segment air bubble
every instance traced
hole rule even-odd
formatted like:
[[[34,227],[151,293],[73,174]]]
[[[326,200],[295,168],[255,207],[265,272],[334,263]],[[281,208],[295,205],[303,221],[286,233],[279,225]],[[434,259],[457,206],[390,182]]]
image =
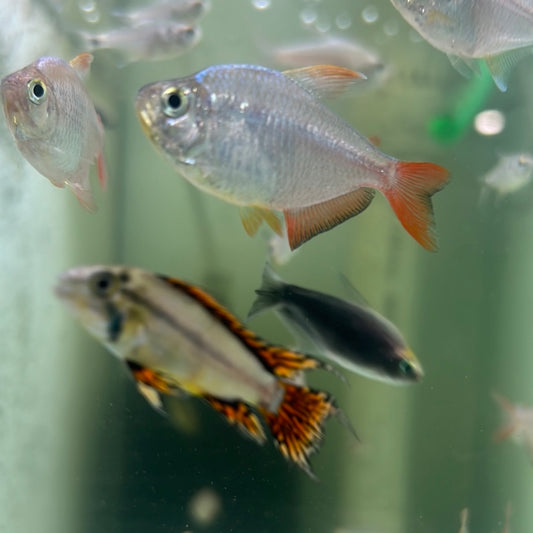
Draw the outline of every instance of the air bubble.
[[[397,21],[395,20],[390,20],[385,23],[383,28],[384,32],[387,36],[392,37],[397,35],[399,31],[399,26]]]
[[[505,116],[500,110],[486,110],[477,114],[474,120],[474,125],[476,130],[479,134],[489,136],[496,135],[502,132],[505,127]]]
[[[300,19],[304,24],[309,25],[314,23],[317,19],[317,13],[313,8],[309,7],[307,7],[300,12]]]
[[[374,23],[378,20],[379,16],[379,13],[376,7],[372,5],[370,5],[365,8],[362,12],[362,17],[364,21],[370,24]]]
[[[343,30],[350,28],[352,21],[348,13],[344,12],[336,16],[335,21],[335,23],[338,29]]]
[[[270,7],[271,5],[271,0],[252,0],[252,4],[256,9],[260,10],[264,10]]]

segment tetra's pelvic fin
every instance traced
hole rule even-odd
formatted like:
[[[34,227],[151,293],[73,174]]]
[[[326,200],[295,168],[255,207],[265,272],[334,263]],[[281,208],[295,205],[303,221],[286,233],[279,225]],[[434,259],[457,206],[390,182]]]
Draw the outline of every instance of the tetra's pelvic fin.
[[[251,438],[260,444],[264,444],[266,437],[263,428],[258,418],[245,403],[236,401],[234,402],[229,402],[218,399],[211,396],[203,396],[212,407],[223,415],[230,424],[236,426],[247,436]]]
[[[286,459],[295,463],[307,473],[310,477],[315,478],[309,463],[309,458],[318,448],[323,435],[322,427],[326,419],[337,411],[332,399],[327,393],[286,383],[281,383],[286,391],[283,400],[276,413],[264,409],[263,414],[267,421],[277,447]]]

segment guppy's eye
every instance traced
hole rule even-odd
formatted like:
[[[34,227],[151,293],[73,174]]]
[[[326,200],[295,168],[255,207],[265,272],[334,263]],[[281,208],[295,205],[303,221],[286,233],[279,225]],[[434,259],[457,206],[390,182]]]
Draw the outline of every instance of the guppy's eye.
[[[94,295],[98,296],[103,298],[108,296],[114,292],[118,286],[118,279],[112,272],[104,271],[93,274],[89,281],[90,288]]]
[[[46,94],[46,86],[42,80],[36,78],[29,81],[27,85],[28,96],[31,102],[35,104],[41,104],[45,100]]]
[[[163,111],[168,117],[176,118],[185,114],[188,108],[188,94],[183,89],[179,89],[171,86],[162,93],[162,103]]]

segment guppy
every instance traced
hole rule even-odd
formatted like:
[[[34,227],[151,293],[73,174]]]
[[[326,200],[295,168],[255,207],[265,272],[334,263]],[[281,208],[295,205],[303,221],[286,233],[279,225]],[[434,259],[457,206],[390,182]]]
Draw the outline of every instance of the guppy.
[[[92,211],[96,209],[89,182],[89,168],[96,157],[100,186],[105,187],[107,178],[103,154],[103,141],[104,131],[99,117],[82,81],[89,72],[93,57],[88,53],[82,53],[68,63],[57,57],[44,57],[4,78],[0,90],[7,124],[20,152],[34,168],[58,187],[68,186],[85,209]]]
[[[335,96],[351,88],[361,75],[346,68],[321,65],[282,72],[255,65],[220,65],[210,67],[191,76],[152,83],[140,89],[136,99],[136,110],[144,131],[154,145],[173,161],[186,179],[199,188],[241,207],[241,219],[248,234],[253,236],[264,219],[279,235],[282,227],[273,211],[283,211],[290,247],[294,249],[317,234],[326,231],[361,212],[368,206],[377,189],[385,195],[405,229],[426,249],[436,250],[433,210],[430,197],[444,186],[448,171],[435,164],[400,161],[381,152],[363,136],[322,104],[318,98]]]
[[[55,292],[85,328],[125,364],[136,381],[140,392],[156,409],[163,410],[160,395],[179,395],[185,393],[201,397],[240,430],[260,444],[267,440],[256,410],[264,418],[282,455],[313,477],[308,458],[317,449],[322,438],[322,427],[328,416],[335,415],[350,427],[330,395],[302,385],[301,371],[318,368],[329,369],[326,365],[306,355],[268,344],[247,329],[228,311],[203,290],[179,280],[155,274],[136,268],[120,266],[85,266],[71,269],[61,275]]]
[[[259,295],[252,305],[249,317],[269,309],[274,309],[291,329],[312,341],[322,356],[355,373],[377,380],[395,384],[406,384],[419,381],[423,376],[423,370],[417,358],[409,348],[398,329],[389,321],[368,306],[345,300],[326,294],[287,283],[277,276],[267,262],[264,269],[261,288],[255,291]]]

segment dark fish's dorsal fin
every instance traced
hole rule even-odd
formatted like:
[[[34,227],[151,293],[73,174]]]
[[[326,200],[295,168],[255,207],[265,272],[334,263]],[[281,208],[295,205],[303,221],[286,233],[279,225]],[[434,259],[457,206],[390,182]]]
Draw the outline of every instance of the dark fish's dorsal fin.
[[[283,74],[294,81],[317,98],[334,98],[353,89],[360,80],[367,79],[365,75],[343,67],[331,65],[318,65],[283,71]]]
[[[330,369],[329,366],[304,354],[292,351],[282,347],[270,345],[244,326],[236,317],[222,306],[211,296],[201,289],[177,279],[164,276],[158,277],[174,288],[184,292],[196,300],[230,331],[246,346],[254,353],[263,365],[276,376],[289,379],[302,370],[315,369],[319,368]]]
[[[260,444],[264,444],[266,437],[262,426],[258,418],[244,402],[229,402],[207,395],[203,397],[213,408],[223,415],[230,424],[236,426],[247,436],[251,438]]]
[[[360,292],[351,282],[346,275],[340,272],[339,276],[344,289],[350,300],[359,306],[371,309],[371,307],[366,299]]]
[[[330,229],[344,221],[362,212],[371,202],[375,193],[374,189],[361,188],[352,192],[315,205],[296,209],[288,209],[283,212],[285,217],[288,239],[292,251],[314,236]]]

